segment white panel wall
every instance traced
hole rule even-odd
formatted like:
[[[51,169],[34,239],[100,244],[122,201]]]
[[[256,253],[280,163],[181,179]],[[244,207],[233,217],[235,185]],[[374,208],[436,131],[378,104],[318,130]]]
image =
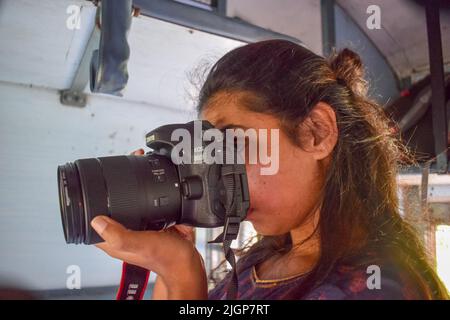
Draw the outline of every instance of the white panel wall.
[[[74,264],[81,267],[82,275],[82,286],[96,286],[117,284],[120,273],[120,265],[94,247],[66,245],[64,240],[59,211],[56,171],[58,165],[80,158],[125,154],[145,145],[144,140],[146,131],[165,123],[186,121],[188,115],[168,109],[150,105],[130,103],[102,97],[91,97],[88,107],[81,109],[63,106],[58,103],[58,95],[55,90],[34,88],[20,85],[11,85],[2,83],[0,87],[1,107],[0,130],[0,144],[2,148],[0,161],[0,277],[21,281],[24,285],[35,289],[58,288],[65,287],[67,266]]]
[[[195,92],[190,85],[187,74],[203,60],[213,62],[226,52],[242,43],[173,25],[144,17],[134,18],[130,35],[131,57],[129,65],[130,79],[124,98],[119,98],[90,94],[86,108],[67,107],[60,104],[58,90],[69,87],[91,31],[94,9],[87,1],[43,0],[39,1],[3,0],[0,4],[0,144],[0,286],[6,283],[19,285],[38,290],[65,288],[67,279],[66,268],[70,265],[81,266],[82,287],[117,285],[120,275],[120,264],[93,247],[65,245],[59,211],[56,175],[56,166],[80,158],[125,154],[144,146],[144,136],[147,131],[163,124],[187,121],[195,116],[190,94]],[[80,31],[66,29],[66,8],[71,4],[83,5]]]
[[[256,25],[281,33],[294,37],[302,41],[309,49],[318,54],[322,54],[322,29],[320,0],[227,0],[227,15],[231,17],[236,17]]]

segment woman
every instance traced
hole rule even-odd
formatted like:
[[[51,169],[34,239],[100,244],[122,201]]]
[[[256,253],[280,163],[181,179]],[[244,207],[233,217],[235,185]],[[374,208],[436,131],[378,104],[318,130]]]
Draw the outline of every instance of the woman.
[[[360,57],[347,48],[327,60],[296,44],[283,40],[269,40],[246,45],[230,51],[213,66],[200,92],[198,108],[199,116],[219,128],[237,127],[259,129],[279,129],[279,157],[279,171],[273,175],[260,175],[262,164],[246,164],[251,204],[247,218],[261,237],[240,259],[238,265],[239,299],[447,299],[446,290],[426,259],[424,249],[411,229],[399,216],[396,180],[397,167],[402,148],[391,134],[380,107],[366,97],[367,89]],[[228,276],[208,294],[206,276],[201,257],[190,240],[190,228],[177,226],[165,232],[131,232],[104,216],[94,219],[92,225],[106,241],[98,246],[112,256],[158,273],[153,299],[221,299],[225,297]]]

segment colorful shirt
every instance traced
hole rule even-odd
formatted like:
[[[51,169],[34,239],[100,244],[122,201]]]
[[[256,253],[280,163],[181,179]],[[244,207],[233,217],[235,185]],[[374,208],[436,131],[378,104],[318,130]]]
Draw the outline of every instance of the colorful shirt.
[[[360,265],[356,267],[348,265],[337,265],[322,284],[301,297],[301,299],[312,300],[385,300],[422,299],[421,295],[400,270],[392,265],[385,264],[378,269],[379,280],[378,285],[375,277],[377,276],[376,271],[372,271],[378,266],[368,268],[370,265]],[[263,300],[296,299],[291,293],[300,286],[306,275],[300,275],[282,279],[272,280],[262,280],[257,277],[254,264],[250,264],[247,268],[243,269],[238,275],[238,294],[237,299],[246,300]],[[228,274],[218,285],[209,292],[208,298],[212,300],[226,299],[226,289],[231,274]]]

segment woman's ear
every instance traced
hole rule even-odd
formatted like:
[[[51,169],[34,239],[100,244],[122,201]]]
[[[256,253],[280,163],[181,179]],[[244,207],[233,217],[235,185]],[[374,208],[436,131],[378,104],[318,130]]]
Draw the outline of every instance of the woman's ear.
[[[337,142],[338,134],[336,115],[332,107],[328,103],[320,102],[315,105],[306,119],[299,126],[300,130],[299,134],[302,146],[309,152],[310,152],[315,160],[321,160],[329,156],[332,152]]]

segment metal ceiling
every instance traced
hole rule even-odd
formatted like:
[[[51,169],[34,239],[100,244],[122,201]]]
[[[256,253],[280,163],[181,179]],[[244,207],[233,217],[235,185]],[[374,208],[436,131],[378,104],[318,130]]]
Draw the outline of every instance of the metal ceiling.
[[[429,63],[427,41],[426,21],[425,8],[421,1],[407,0],[379,0],[375,1],[371,0],[337,0],[336,3],[345,10],[367,36],[375,45],[391,66],[399,79],[422,74],[429,71]],[[442,6],[440,14],[444,64],[450,68],[450,6]],[[371,5],[375,5],[379,6],[381,15],[381,29],[376,29],[370,30],[366,25],[370,13],[367,13],[367,8]]]

